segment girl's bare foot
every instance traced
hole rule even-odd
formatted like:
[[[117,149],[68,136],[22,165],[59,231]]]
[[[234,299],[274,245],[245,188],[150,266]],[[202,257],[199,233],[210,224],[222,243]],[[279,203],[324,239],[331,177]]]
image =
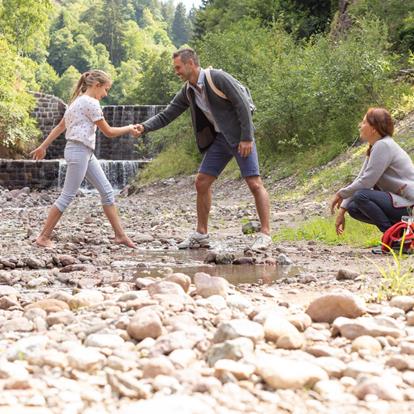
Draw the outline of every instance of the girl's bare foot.
[[[136,244],[127,236],[125,235],[126,236],[119,237],[115,237],[114,242],[117,244],[121,244],[131,248],[137,248]]]
[[[54,244],[51,239],[47,238],[43,236],[38,236],[36,240],[35,241],[36,245],[47,248],[54,248]]]

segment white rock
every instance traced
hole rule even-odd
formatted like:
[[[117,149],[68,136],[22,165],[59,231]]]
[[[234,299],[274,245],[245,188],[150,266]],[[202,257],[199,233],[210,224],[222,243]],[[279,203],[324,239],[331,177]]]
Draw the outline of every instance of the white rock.
[[[102,293],[98,291],[94,290],[89,290],[85,289],[76,294],[70,299],[69,303],[70,309],[77,309],[83,307],[88,307],[96,305],[104,301],[104,297]]]
[[[162,323],[157,313],[153,311],[148,310],[144,311],[142,310],[137,312],[133,318],[131,319],[127,329],[128,334],[134,339],[141,340],[149,337],[152,338],[158,338],[162,333]]]
[[[235,319],[228,322],[221,323],[218,327],[214,336],[213,341],[214,343],[218,343],[223,342],[230,339],[234,339],[240,337],[245,337],[251,339],[255,344],[259,341],[264,338],[264,331],[263,326],[255,322],[250,321],[245,319]]]
[[[194,283],[196,287],[196,293],[201,296],[206,298],[213,295],[219,295],[227,298],[227,293],[229,286],[228,282],[224,278],[218,277],[212,277],[206,273],[199,272],[194,275]]]
[[[336,358],[328,357],[318,357],[320,358],[316,358],[313,362],[320,367],[326,371],[330,377],[340,378],[345,370],[346,368],[346,364],[342,361]]]
[[[322,380],[328,380],[328,374],[321,368],[316,365],[306,361],[293,360],[269,355],[270,356],[261,356],[257,363],[257,372],[264,380],[268,385],[276,389],[299,389],[305,387],[313,387],[314,384]]]
[[[68,361],[70,366],[75,369],[83,371],[96,371],[102,368],[105,361],[105,357],[98,351],[92,348],[80,347],[71,350],[68,354]]]
[[[354,394],[360,399],[364,399],[370,395],[374,395],[383,400],[394,401],[403,401],[404,397],[401,391],[393,384],[385,378],[379,378],[369,378],[364,380],[359,384],[355,387]]]
[[[414,305],[414,296],[395,296],[390,300],[389,305],[392,306],[402,309],[405,313],[413,309]]]
[[[364,335],[356,338],[352,343],[352,351],[359,352],[365,352],[368,354],[372,354],[374,355],[380,353],[382,349],[381,343],[376,339],[370,336]]]
[[[120,347],[124,344],[124,340],[120,336],[112,334],[90,334],[86,339],[84,343],[85,346],[101,348],[105,348],[114,349]]]
[[[160,356],[158,357],[149,359],[143,363],[142,369],[144,378],[154,378],[159,375],[165,375],[169,376],[173,375],[175,369],[171,361],[165,356]]]

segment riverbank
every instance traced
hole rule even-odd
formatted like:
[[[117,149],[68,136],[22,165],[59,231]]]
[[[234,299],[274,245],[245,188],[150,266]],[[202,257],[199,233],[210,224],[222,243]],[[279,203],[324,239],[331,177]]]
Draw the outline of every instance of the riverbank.
[[[381,279],[371,260],[383,267],[387,259],[371,256],[368,249],[321,245],[311,241],[276,244],[265,254],[257,254],[247,249],[254,236],[241,233],[243,223],[256,217],[253,200],[243,182],[235,180],[220,180],[215,187],[210,229],[219,257],[211,257],[211,251],[177,252],[176,245],[193,227],[195,220],[195,193],[191,177],[167,180],[141,189],[135,195],[118,197],[119,209],[128,234],[140,245],[138,250],[130,250],[111,243],[112,232],[102,213],[97,196],[92,194],[79,195],[62,220],[56,232],[56,249],[47,252],[31,244],[58,193],[2,190],[0,194],[1,235],[0,274],[0,347],[3,351],[0,357],[0,412],[39,413],[209,413],[409,413],[414,399],[414,297],[399,298],[379,304],[368,301],[375,293]],[[272,185],[272,225],[274,230],[305,215],[312,216],[326,212],[327,203],[279,201],[278,193],[287,183]],[[200,269],[215,276],[217,267],[206,267],[205,261],[239,260],[243,265],[221,265],[223,275],[231,268],[233,274],[260,271],[255,282],[236,279],[235,285],[200,274],[193,276]]]

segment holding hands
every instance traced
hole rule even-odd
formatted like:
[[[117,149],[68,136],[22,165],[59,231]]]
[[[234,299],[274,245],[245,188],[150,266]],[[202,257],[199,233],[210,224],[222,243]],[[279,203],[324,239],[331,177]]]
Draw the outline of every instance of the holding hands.
[[[130,128],[131,126],[130,134],[134,137],[140,137],[144,132],[144,127],[140,124],[136,124],[132,125],[131,123]]]

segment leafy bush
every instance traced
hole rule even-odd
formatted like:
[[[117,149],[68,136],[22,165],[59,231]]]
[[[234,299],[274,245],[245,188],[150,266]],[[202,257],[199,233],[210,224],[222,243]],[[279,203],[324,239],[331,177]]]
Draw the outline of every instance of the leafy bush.
[[[19,57],[15,51],[4,39],[0,39],[0,140],[0,145],[13,150],[15,152],[22,152],[30,141],[38,137],[39,133],[36,127],[35,122],[29,115],[34,108],[35,104],[35,99],[30,93],[26,92],[26,82],[24,78],[22,58]]]
[[[252,20],[243,20],[231,26],[225,31],[207,34],[196,46],[200,53],[204,66],[212,65],[226,70],[249,86],[258,109],[255,115],[256,133],[265,164],[272,162],[276,156],[292,157],[311,148],[318,148],[315,163],[319,164],[329,160],[355,139],[358,123],[369,106],[380,105],[392,108],[405,89],[390,81],[396,66],[392,56],[387,53],[387,32],[378,21],[364,22],[354,28],[345,39],[333,43],[328,36],[318,35],[309,40],[298,43],[277,25],[267,29]]]

